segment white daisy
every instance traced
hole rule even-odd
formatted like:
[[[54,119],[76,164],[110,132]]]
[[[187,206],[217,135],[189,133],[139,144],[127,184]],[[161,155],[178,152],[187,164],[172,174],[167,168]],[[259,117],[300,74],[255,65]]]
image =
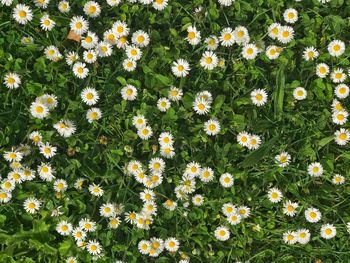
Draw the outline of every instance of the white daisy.
[[[48,116],[49,114],[49,110],[46,105],[43,104],[39,102],[32,102],[32,103],[30,107],[30,111],[32,116],[39,119],[42,119]]]
[[[311,207],[306,210],[305,211],[305,217],[307,221],[311,223],[315,223],[319,221],[320,220],[322,215],[321,216],[321,212],[318,209]]]
[[[228,228],[224,226],[220,226],[215,229],[214,234],[217,240],[218,239],[220,241],[225,241],[229,239],[230,237],[230,232]]]
[[[86,78],[89,73],[89,69],[87,68],[85,63],[80,62],[76,62],[73,66],[73,72],[75,76],[81,79],[82,79]]]
[[[22,4],[17,4],[13,10],[12,13],[13,18],[20,24],[23,25],[27,24],[27,23],[33,19],[33,15],[32,11],[29,6]]]
[[[192,45],[198,45],[201,40],[201,35],[199,31],[193,26],[189,26],[187,29],[187,35],[186,40]]]
[[[326,239],[330,239],[336,236],[337,233],[336,228],[333,224],[326,224],[322,225],[322,226],[320,230],[320,234],[322,238]]]
[[[282,192],[277,188],[271,188],[270,190],[269,188],[268,195],[268,199],[273,203],[277,203],[281,201],[283,197]]]
[[[87,119],[89,123],[93,123],[93,122],[98,120],[102,117],[102,113],[100,109],[98,108],[92,108],[88,110],[86,114],[86,119]]]
[[[350,133],[347,129],[341,128],[334,133],[336,143],[341,146],[345,145],[349,142],[350,138]]]
[[[70,21],[70,27],[72,31],[78,35],[81,35],[87,32],[89,27],[89,22],[86,20],[85,20],[83,16],[73,16],[71,20]]]
[[[342,55],[345,51],[345,43],[343,41],[337,40],[332,40],[328,45],[328,51],[331,56],[338,57]]]
[[[250,95],[251,95],[251,100],[253,104],[257,106],[261,106],[265,105],[267,101],[267,97],[268,97],[265,89],[256,89],[252,91]]]
[[[298,14],[297,10],[296,10],[293,8],[289,8],[284,11],[283,16],[284,20],[288,23],[293,24],[298,21]]]
[[[220,124],[217,120],[211,119],[204,123],[204,131],[205,131],[207,135],[213,136],[217,135],[220,131],[221,129]]]
[[[90,87],[86,87],[86,88],[82,90],[81,94],[81,98],[83,101],[85,103],[90,106],[93,105],[94,105],[98,102],[99,98],[98,91],[97,93],[96,89]]]
[[[3,82],[6,87],[10,89],[16,89],[20,86],[21,82],[21,79],[19,75],[15,73],[9,72],[4,77],[4,82]]]
[[[293,95],[294,99],[298,100],[299,101],[306,99],[307,95],[307,91],[302,87],[298,87],[293,90]]]
[[[229,173],[225,173],[221,175],[219,180],[221,185],[225,188],[228,188],[232,186],[234,182],[234,180],[233,176]]]
[[[204,69],[208,70],[212,70],[217,66],[218,60],[217,55],[211,51],[207,51],[202,54],[202,58],[200,60],[200,64]]]
[[[190,68],[189,64],[186,60],[182,59],[178,59],[177,61],[174,61],[171,69],[173,73],[176,77],[183,77],[187,76],[190,70]]]

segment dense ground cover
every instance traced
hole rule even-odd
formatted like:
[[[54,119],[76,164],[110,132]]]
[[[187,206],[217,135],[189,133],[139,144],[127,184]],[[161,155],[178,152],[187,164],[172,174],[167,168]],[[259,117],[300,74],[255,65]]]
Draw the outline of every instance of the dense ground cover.
[[[350,214],[349,205],[350,133],[348,129],[349,75],[350,0],[264,0],[243,1],[239,0],[142,0],[58,1],[41,0],[25,1],[0,0],[0,76],[1,80],[0,129],[1,176],[0,193],[0,262],[237,262],[346,262],[350,258],[349,245]]]

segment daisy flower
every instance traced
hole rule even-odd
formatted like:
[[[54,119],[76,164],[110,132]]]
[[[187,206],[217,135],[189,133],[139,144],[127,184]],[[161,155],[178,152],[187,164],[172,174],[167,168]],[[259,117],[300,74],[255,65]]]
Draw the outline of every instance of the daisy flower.
[[[231,4],[236,0],[218,0],[219,4],[226,7],[233,5]]]
[[[349,96],[349,91],[350,93],[349,87],[345,84],[342,83],[342,84],[337,85],[335,88],[334,92],[335,94],[339,99],[343,99]]]
[[[96,62],[97,58],[97,54],[94,49],[93,51],[91,48],[91,50],[87,50],[83,52],[83,58],[85,62],[90,64]]]
[[[49,109],[43,104],[39,102],[32,102],[31,106],[30,107],[30,111],[32,116],[39,119],[42,119],[48,116],[49,114]]]
[[[148,46],[150,42],[150,38],[148,34],[145,31],[139,30],[132,34],[132,36],[131,40],[133,44],[138,46],[140,47],[144,47]]]
[[[137,133],[139,137],[143,140],[148,140],[153,134],[152,130],[150,126],[144,126],[138,130]]]
[[[348,113],[346,111],[342,110],[340,111],[334,112],[332,115],[332,119],[333,123],[340,125],[342,125],[346,123],[347,121]]]
[[[136,87],[132,85],[129,84],[125,86],[121,89],[121,94],[123,99],[126,100],[132,101],[136,99],[138,93]]]
[[[104,217],[108,218],[114,216],[115,216],[115,207],[114,205],[110,203],[105,203],[107,204],[103,204],[100,208],[99,211],[101,216]]]
[[[4,82],[3,82],[6,87],[10,89],[17,89],[20,85],[21,83],[21,79],[19,75],[15,73],[10,73],[12,72],[8,73],[4,76]]]
[[[201,181],[205,183],[207,183],[213,180],[214,178],[214,172],[211,168],[207,167],[203,167],[205,168],[202,168],[199,175],[198,176]]]
[[[40,24],[41,28],[45,31],[51,31],[53,29],[56,24],[52,19],[50,19],[49,15],[46,15],[42,16],[40,20]]]
[[[95,18],[99,16],[101,12],[101,8],[99,4],[97,2],[93,1],[89,1],[84,4],[83,10],[86,15],[92,18]]]
[[[98,91],[97,93],[96,89],[90,87],[86,87],[86,88],[82,90],[81,94],[81,98],[85,104],[90,105],[88,106],[94,105],[98,102],[99,98]]]
[[[198,194],[196,196],[195,194],[192,198],[192,203],[196,206],[201,206],[204,202],[204,197],[202,195]]]
[[[240,132],[237,136],[237,141],[241,146],[248,147],[250,139],[251,136],[246,132],[244,131],[242,132]]]
[[[121,2],[121,0],[106,0],[107,4],[113,7],[114,6],[116,6],[120,4]]]
[[[90,240],[86,245],[86,247],[85,247],[88,252],[92,255],[97,255],[101,254],[102,250],[102,248],[100,244],[97,240]]]
[[[250,213],[250,208],[246,206],[241,206],[237,208],[238,214],[244,219],[249,217]]]
[[[327,48],[330,55],[336,57],[338,57],[342,55],[345,51],[345,43],[342,41],[338,40],[334,40],[329,43]]]
[[[275,156],[275,161],[278,165],[280,167],[285,167],[289,165],[291,158],[290,154],[287,153],[287,152],[283,152]]]
[[[68,221],[62,220],[64,221],[59,222],[57,226],[56,227],[56,231],[60,234],[64,236],[69,236],[72,231],[72,224],[67,222]]]
[[[204,131],[205,131],[207,135],[213,136],[217,135],[220,131],[221,129],[220,125],[218,121],[213,119],[210,119],[204,123]]]
[[[177,61],[174,61],[171,69],[173,73],[176,77],[183,77],[187,76],[190,70],[189,64],[186,60],[182,59],[178,59]]]
[[[315,162],[311,163],[308,167],[308,174],[314,177],[318,177],[322,176],[323,172],[323,169],[322,165],[318,162]]]
[[[206,46],[207,49],[213,51],[217,49],[219,44],[219,39],[214,35],[212,35],[207,38],[206,38],[204,42],[205,42]]]
[[[147,123],[147,122],[146,118],[142,115],[136,115],[138,116],[134,116],[132,120],[132,124],[138,129],[139,129],[146,125]]]
[[[136,61],[140,59],[142,55],[142,52],[138,47],[134,46],[127,46],[125,50],[126,55],[127,57]]]
[[[164,98],[159,98],[157,102],[157,107],[161,112],[165,112],[170,108],[171,104],[169,100],[167,98],[163,97]]]
[[[124,60],[122,64],[124,69],[125,70],[129,72],[131,72],[135,70],[137,65],[137,62],[135,60],[128,58]]]
[[[202,54],[202,58],[200,60],[200,64],[204,69],[208,70],[212,70],[216,67],[218,62],[218,58],[217,58],[216,54],[211,51],[207,51]]]
[[[295,244],[298,240],[296,233],[297,232],[292,231],[288,231],[284,233],[283,234],[283,239],[285,243],[290,245]]]
[[[307,61],[311,61],[315,59],[319,56],[319,52],[313,47],[307,47],[303,52],[303,58]]]
[[[271,24],[268,28],[268,33],[269,37],[273,39],[277,39],[279,36],[281,29],[281,25],[278,23],[275,23]]]
[[[255,44],[246,44],[243,48],[241,54],[243,58],[250,60],[255,59],[258,54],[258,50]]]
[[[29,6],[22,4],[17,4],[13,10],[12,13],[13,18],[20,24],[23,25],[27,24],[27,23],[33,19],[33,15],[32,11]]]
[[[250,137],[248,143],[247,148],[251,150],[255,150],[259,148],[261,144],[261,138],[257,135],[250,135]]]
[[[173,139],[173,135],[169,132],[162,132],[159,137],[158,141],[161,146],[164,146],[173,145],[174,140]]]
[[[68,187],[67,182],[65,180],[61,179],[57,180],[54,183],[54,190],[57,192],[65,192]]]
[[[293,24],[298,21],[298,14],[297,10],[296,10],[292,8],[289,8],[284,11],[283,16],[284,20],[288,23]]]
[[[307,91],[302,87],[298,87],[293,90],[293,95],[294,99],[298,100],[299,101],[306,99],[307,95]]]
[[[111,56],[112,52],[112,45],[105,41],[101,41],[103,42],[99,42],[96,47],[96,51],[97,51],[99,57],[107,57]]]
[[[177,251],[178,251],[180,245],[179,241],[175,238],[174,237],[171,237],[167,238],[164,242],[164,246],[166,250],[172,253],[176,252]]]
[[[277,46],[273,45],[267,47],[265,53],[267,57],[271,60],[273,60],[278,58],[280,54],[283,49]]]
[[[125,22],[124,22],[117,20],[119,21],[117,21],[112,25],[112,29],[114,30],[117,37],[127,36],[129,34],[130,30]]]
[[[326,239],[330,239],[335,237],[337,233],[336,228],[333,224],[326,224],[322,225],[322,226],[320,230],[320,234],[322,238]]]
[[[40,178],[45,181],[49,181],[49,182],[53,180],[54,178],[54,177],[53,173],[55,172],[53,168],[52,168],[50,164],[46,163],[42,163],[38,166],[37,171],[39,174]]]
[[[78,35],[82,35],[88,31],[89,26],[89,22],[86,20],[85,20],[83,16],[73,16],[71,20],[70,21],[70,27],[72,31]]]
[[[267,101],[267,97],[268,97],[265,89],[256,89],[252,91],[250,95],[251,95],[251,100],[253,104],[257,106],[261,106],[265,105]]]
[[[89,69],[87,68],[85,63],[80,62],[76,62],[73,66],[73,72],[75,76],[81,79],[82,79],[86,78],[89,72]]]
[[[0,189],[0,203],[7,203],[11,200],[12,196],[11,192],[1,191]]]
[[[329,74],[330,70],[328,65],[324,63],[319,63],[318,65],[317,63],[316,70],[316,75],[321,78],[324,78]]]
[[[87,119],[89,123],[93,123],[93,122],[98,120],[102,117],[102,113],[100,109],[98,108],[92,108],[88,110],[86,114],[86,119]]]
[[[277,188],[271,188],[270,190],[269,188],[268,195],[268,199],[273,203],[277,203],[281,201],[283,197],[282,192]]]
[[[207,100],[206,100],[202,98],[196,98],[193,104],[193,109],[196,113],[200,115],[204,115],[208,113],[211,107]]]
[[[61,13],[68,13],[70,10],[70,5],[68,1],[62,0],[64,1],[60,1],[58,4],[58,8]]]
[[[232,28],[226,27],[228,28],[225,28],[221,31],[219,39],[221,41],[221,45],[225,47],[229,47],[233,45],[235,42],[235,41]]]
[[[82,47],[86,49],[93,49],[97,45],[98,41],[99,40],[97,35],[94,32],[88,31],[85,36],[86,37],[82,37],[81,42]]]
[[[72,65],[78,60],[79,60],[79,56],[77,52],[71,51],[67,53],[66,56],[66,61],[67,65],[71,66]]]
[[[244,44],[244,45],[248,44],[248,43],[250,39],[247,28],[242,26],[238,26],[234,29],[233,33],[234,39],[236,43],[240,45],[240,44]]]
[[[292,27],[288,26],[280,26],[277,39],[281,42],[281,43],[286,44],[292,41],[294,37],[294,29]]]
[[[183,94],[183,93],[182,89],[177,88],[173,86],[173,88],[172,86],[168,92],[168,99],[171,101],[178,101],[182,98]]]
[[[13,0],[0,0],[0,3],[5,6],[11,6],[13,2]]]
[[[322,215],[321,216],[321,212],[318,209],[311,207],[306,210],[305,211],[305,217],[307,221],[311,223],[315,223],[319,221],[320,220]]]
[[[227,215],[227,220],[229,224],[234,225],[236,225],[240,223],[242,219],[242,217],[237,213],[234,213],[230,214],[228,217]]]
[[[194,45],[198,45],[201,40],[201,35],[199,31],[193,26],[189,26],[187,29],[187,35],[186,40],[190,43],[188,44]]]
[[[283,205],[283,213],[288,216],[293,217],[294,217],[297,211],[295,210],[298,208],[298,204],[297,202],[293,202],[288,200],[289,201],[286,201]]]
[[[233,176],[232,175],[228,173],[225,173],[221,175],[219,180],[221,185],[225,188],[228,188],[232,186],[234,182]]]
[[[100,186],[95,184],[91,184],[88,189],[89,189],[89,192],[93,195],[99,197],[103,195],[104,191]]]
[[[168,0],[156,0],[153,2],[153,6],[152,4],[153,8],[154,8],[159,11],[161,11],[165,9],[168,4]]]
[[[347,144],[349,142],[350,138],[350,133],[347,129],[341,128],[334,133],[335,139],[335,141],[337,144],[342,146]]]
[[[344,183],[345,181],[345,177],[339,174],[335,174],[332,178],[332,183],[336,185],[340,185]]]
[[[219,240],[220,241],[225,241],[229,239],[230,237],[230,233],[228,228],[224,226],[220,226],[216,228],[214,232],[215,238]]]
[[[330,77],[333,83],[340,83],[344,82],[347,77],[348,76],[344,73],[343,69],[339,68],[335,68],[332,72]]]
[[[47,143],[40,145],[39,150],[40,148],[40,153],[44,155],[44,157],[48,159],[54,156],[55,154],[56,156],[57,147],[51,146],[47,141]]]
[[[34,4],[38,7],[45,9],[46,9],[50,1],[51,0],[33,0]]]
[[[297,231],[296,230],[297,241],[301,244],[307,244],[310,240],[311,235],[309,230],[307,229],[301,229]]]

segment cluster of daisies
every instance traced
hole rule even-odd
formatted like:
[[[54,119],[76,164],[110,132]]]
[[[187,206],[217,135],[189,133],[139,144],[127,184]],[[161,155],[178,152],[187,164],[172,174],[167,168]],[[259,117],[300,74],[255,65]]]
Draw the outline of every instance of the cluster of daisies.
[[[287,231],[283,233],[282,237],[285,243],[290,244],[297,244],[295,243],[303,244],[307,244],[310,240],[311,234],[309,229],[304,228],[296,231]],[[321,220],[322,214],[320,210],[314,207],[308,207],[304,212],[304,217],[307,222],[312,224],[317,223]],[[285,200],[283,204],[282,211],[286,216],[291,217],[295,217],[300,210],[299,208],[300,206],[297,202],[293,202],[289,200]],[[336,228],[333,224],[325,223],[320,228],[320,236],[323,238],[328,239],[332,238],[336,236]],[[274,187],[274,188],[269,189],[267,196],[268,196],[269,201],[275,204],[282,202],[283,198],[283,194],[278,188]],[[349,224],[347,223],[347,228],[349,232]]]
[[[149,240],[141,240],[138,244],[138,248],[141,254],[148,255],[151,257],[158,257],[164,250],[164,249],[173,254],[177,252],[179,248],[179,242],[176,238],[172,237],[162,240],[163,239],[153,237]]]
[[[210,111],[213,100],[212,94],[208,91],[202,91],[198,93],[197,93],[194,100],[193,105],[193,109],[197,115],[207,115]],[[221,128],[219,121],[215,119],[210,119],[204,123],[204,130],[206,134],[212,136],[216,135],[220,132]]]

